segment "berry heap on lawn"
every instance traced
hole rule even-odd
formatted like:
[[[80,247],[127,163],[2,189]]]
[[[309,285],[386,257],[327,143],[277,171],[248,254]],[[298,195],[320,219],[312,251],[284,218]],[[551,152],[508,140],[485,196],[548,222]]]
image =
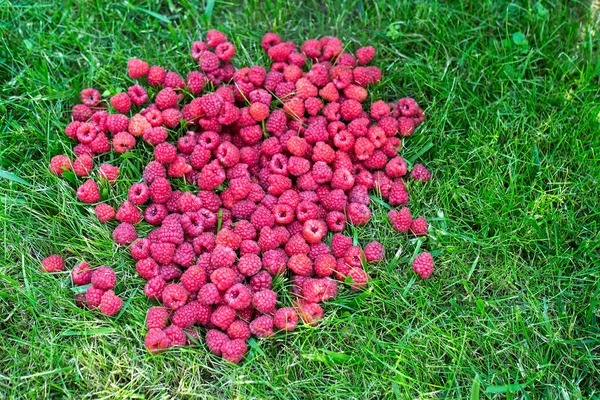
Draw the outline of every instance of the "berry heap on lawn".
[[[428,225],[424,217],[411,217],[406,180],[429,181],[432,174],[420,163],[411,170],[400,154],[403,138],[409,137],[424,120],[423,111],[412,98],[403,98],[391,104],[379,99],[368,106],[369,88],[382,81],[381,69],[369,65],[377,53],[374,47],[364,47],[351,54],[337,37],[307,40],[300,46],[267,32],[260,44],[272,62],[269,70],[259,65],[237,68],[230,62],[237,49],[222,32],[209,31],[205,42],[193,42],[191,54],[200,67],[184,76],[138,59],[128,60],[128,76],[137,83],[105,100],[96,89],[85,89],[81,94],[82,103],[74,106],[65,134],[77,142],[74,161],[63,155],[53,157],[49,168],[60,177],[68,170],[85,180],[76,191],[80,201],[94,205],[99,222],[119,221],[113,232],[114,242],[129,247],[138,275],[146,281],[144,292],[156,305],[148,309],[146,347],[154,353],[175,345],[187,345],[197,336],[192,326],[204,325],[206,345],[211,352],[236,364],[244,357],[250,336],[270,337],[278,330],[293,331],[300,322],[316,326],[325,313],[321,304],[335,298],[342,284],[355,291],[365,287],[370,279],[364,264],[384,259],[384,246],[374,241],[361,248],[344,234],[347,224],[364,225],[371,219],[370,193],[375,193],[401,209],[388,212],[393,229],[419,236],[427,235]],[[154,159],[145,166],[140,181],[131,185],[122,204],[102,202],[100,187],[112,187],[119,178],[119,166],[99,162],[111,150],[117,153],[152,151]],[[114,295],[115,273],[106,266],[91,272],[83,265],[73,269],[74,284],[92,283],[85,295],[86,305],[111,316],[121,308],[122,301]],[[287,305],[271,286],[275,275],[282,275],[291,281],[294,302]],[[413,269],[424,279],[434,272],[430,253],[423,253],[414,260]],[[139,237],[136,225],[143,221],[155,227],[146,237]],[[44,261],[47,271],[62,269],[57,261]]]

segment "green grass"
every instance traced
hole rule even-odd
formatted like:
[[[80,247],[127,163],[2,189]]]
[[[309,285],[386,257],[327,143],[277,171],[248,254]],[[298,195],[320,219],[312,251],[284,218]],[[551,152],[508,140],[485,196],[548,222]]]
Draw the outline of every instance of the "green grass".
[[[0,0],[0,232],[0,398],[389,398],[598,398],[600,394],[600,236],[600,66],[597,3],[547,1],[330,1],[249,1],[242,6],[223,1],[137,2],[57,2]],[[367,267],[374,280],[364,292],[344,291],[326,307],[326,319],[317,327],[303,327],[292,333],[254,342],[242,365],[236,367],[208,354],[203,344],[151,355],[143,349],[144,319],[148,304],[127,252],[111,242],[111,227],[98,224],[91,208],[75,202],[75,185],[46,172],[51,156],[69,152],[72,145],[61,132],[81,89],[92,85],[113,94],[131,84],[125,73],[127,58],[136,56],[185,74],[195,66],[188,54],[191,43],[213,27],[229,33],[237,47],[236,64],[266,63],[258,41],[270,29],[295,42],[323,35],[338,35],[351,50],[370,43],[378,48],[377,62],[385,78],[372,92],[372,100],[412,96],[426,108],[427,120],[402,150],[406,159],[427,164],[436,178],[428,185],[410,184],[412,211],[431,220],[430,236],[423,242],[393,232],[385,218],[386,207],[375,203],[373,222],[353,232],[362,245],[368,236],[384,242],[388,255],[384,263]],[[118,292],[129,301],[118,318],[107,318],[74,306],[69,273],[50,275],[39,273],[39,260],[51,253],[64,254],[70,267],[80,260],[114,266],[119,274]],[[437,271],[429,281],[416,280],[407,263],[420,248],[434,253]],[[133,159],[114,157],[124,165],[120,194],[139,173],[141,146]]]

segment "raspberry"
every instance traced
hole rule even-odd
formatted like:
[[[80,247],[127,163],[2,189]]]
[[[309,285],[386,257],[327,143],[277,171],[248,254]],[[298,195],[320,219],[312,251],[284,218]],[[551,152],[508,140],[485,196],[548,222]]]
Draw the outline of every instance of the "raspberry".
[[[267,226],[261,229],[259,237],[258,244],[260,248],[263,252],[274,249],[278,247],[280,242],[279,242],[277,234],[269,227]]]
[[[235,234],[239,236],[243,240],[248,240],[256,238],[256,230],[250,222],[246,220],[240,220],[235,224],[234,229]],[[232,209],[233,216],[236,217],[236,216]]]
[[[148,95],[145,89],[139,85],[134,85],[130,87],[129,87],[127,93],[132,103],[139,106],[144,104],[148,98]],[[120,115],[122,114],[118,114],[116,115]]]
[[[182,271],[173,264],[168,264],[170,265],[163,265],[159,267],[159,275],[166,281],[172,281],[181,277],[182,273]]]
[[[151,68],[150,66],[147,76],[147,80],[149,85],[154,87],[158,86],[163,85],[165,79],[166,73],[166,72],[162,67],[156,66],[152,66]]]
[[[195,95],[199,94],[203,89],[206,83],[207,83],[207,79],[204,74],[198,71],[192,71],[188,73],[186,80],[186,84],[191,93]]]
[[[117,296],[115,294],[113,290],[108,290],[102,295],[99,307],[100,311],[104,314],[108,316],[112,316],[121,310],[123,303],[121,299]]]
[[[91,280],[92,270],[90,265],[84,262],[83,262],[75,266],[71,271],[71,275],[74,285],[79,286],[90,284]],[[46,270],[50,272],[54,272],[55,271],[50,271],[47,267]],[[64,262],[63,265],[64,268]]]
[[[175,310],[185,305],[187,301],[188,297],[188,293],[182,285],[174,283],[172,283],[165,286],[162,292],[162,300],[164,305],[169,308]]]
[[[221,349],[222,354],[224,359],[235,364],[239,363],[243,358],[247,350],[247,345],[245,340],[239,339],[235,339],[233,340],[227,340],[222,344]]]
[[[238,271],[242,274],[246,276],[252,276],[256,274],[260,270],[262,266],[261,259],[255,254],[246,254],[241,256],[239,260],[237,265]]]
[[[391,178],[397,178],[406,175],[407,171],[407,165],[405,161],[402,157],[397,156],[388,161],[385,168],[386,175],[387,175]]]
[[[364,252],[365,258],[367,262],[374,261],[379,261],[383,260],[385,256],[385,252],[384,248],[378,241],[373,241],[369,243],[364,247]]]
[[[148,200],[149,196],[149,189],[147,185],[143,183],[134,183],[128,191],[128,199],[131,204],[140,205],[144,204]]]
[[[150,247],[151,241],[147,238],[143,238],[135,241],[130,247],[130,252],[132,257],[136,260],[141,260],[150,257]]]
[[[262,206],[258,206],[252,215],[250,221],[256,230],[261,230],[264,226],[273,227],[275,223],[274,217],[271,211],[269,211],[266,207]]]
[[[225,172],[221,166],[213,162],[208,164],[203,167],[199,176],[198,180],[198,184],[202,190],[214,190],[224,182],[226,178]]]
[[[59,255],[52,255],[42,260],[41,265],[42,263],[41,271],[46,272],[53,272],[64,271],[65,267],[64,266],[64,262],[63,258]]]
[[[105,291],[101,289],[99,289],[93,286],[89,286],[86,291],[85,295],[85,299],[87,307],[91,309],[97,308],[100,304],[102,299],[102,297]]]
[[[161,127],[152,127],[154,128],[149,128],[144,131],[143,135],[143,139],[147,142],[155,146],[163,143],[167,139],[168,135],[167,131]]]
[[[110,102],[113,107],[120,113],[125,114],[129,112],[131,108],[131,101],[127,93],[122,92],[118,94],[111,97]]]
[[[55,175],[60,176],[66,171],[70,171],[72,167],[69,158],[63,155],[57,155],[52,158],[50,164],[50,169]]]
[[[239,150],[236,146],[229,142],[224,142],[219,145],[216,152],[216,156],[220,163],[225,167],[232,167],[239,163]]]
[[[164,82],[164,86],[167,88],[175,88],[182,89],[185,87],[185,83],[181,76],[178,73],[174,72],[167,72],[165,75]]]
[[[127,130],[130,134],[136,137],[142,136],[146,130],[152,128],[152,126],[144,116],[140,114],[134,114],[129,121],[128,125]]]
[[[95,89],[91,88],[87,88],[81,91],[81,100],[84,105],[89,107],[93,107],[97,106],[100,102],[101,100],[101,96],[99,92]]]
[[[222,43],[224,43],[228,40],[225,34],[219,31],[215,30],[209,30],[207,33],[206,40],[206,44],[210,47],[215,47]]]
[[[303,254],[305,255],[309,253],[310,249],[309,245],[306,242],[304,238],[301,234],[294,234],[290,239],[285,245],[285,249],[286,253],[290,256],[297,254]]]
[[[227,329],[227,333],[230,339],[239,339],[246,340],[250,338],[251,334],[250,328],[246,322],[240,320],[236,320],[231,323]]]
[[[228,247],[222,246],[216,246],[211,254],[211,263],[217,268],[222,268],[231,267],[235,261],[236,257],[235,251]],[[221,290],[224,290],[228,287],[226,287]]]
[[[279,308],[275,313],[273,320],[273,324],[276,328],[287,331],[292,331],[296,328],[298,321],[298,317],[295,310],[292,308]]]
[[[249,324],[250,332],[256,336],[265,338],[270,337],[274,334],[273,329],[273,318],[267,315],[263,315],[255,319]]]
[[[352,240],[351,238],[339,233],[333,234],[331,247],[333,255],[338,258],[343,257],[346,252],[352,245]]]
[[[118,153],[124,153],[128,152],[135,146],[136,142],[135,137],[130,134],[126,132],[118,132],[113,138],[113,143],[112,143],[114,150]]]
[[[110,151],[111,147],[110,142],[107,137],[104,133],[99,133],[95,138],[89,145],[90,148],[94,153],[99,154],[105,153],[109,151]]]
[[[91,143],[95,138],[98,132],[94,124],[88,123],[83,123],[77,128],[76,135],[77,140],[82,143],[87,144]]]
[[[264,289],[254,293],[252,299],[252,303],[255,308],[261,313],[270,314],[274,313],[275,309],[277,294],[273,291],[269,289]]]
[[[109,267],[105,266],[100,266],[92,272],[91,278],[91,282],[94,287],[105,291],[111,289],[113,289],[116,283],[116,275],[113,269]]]
[[[272,278],[270,274],[266,271],[262,271],[254,275],[250,280],[250,284],[252,291],[256,292],[267,289],[270,289],[272,285]]]
[[[230,287],[225,293],[224,298],[225,302],[232,308],[237,310],[247,308],[251,303],[252,297],[250,292],[247,287],[239,283]]]
[[[249,112],[252,117],[256,122],[260,122],[266,119],[269,115],[269,107],[266,105],[262,103],[258,102],[252,104],[249,108]]]
[[[431,180],[431,174],[430,172],[424,165],[420,164],[415,164],[410,174],[411,178],[415,180],[417,180],[425,182]]]
[[[188,304],[192,305],[194,307],[196,314],[196,323],[206,326],[210,323],[210,318],[212,314],[212,307],[210,306],[201,304],[199,301],[195,301]]]
[[[93,203],[100,201],[100,192],[97,184],[92,180],[86,180],[77,190],[77,196],[81,202],[88,203],[88,204]]]
[[[278,204],[274,206],[272,211],[274,216],[275,222],[280,225],[286,225],[293,221],[294,217],[294,209],[286,204]]]
[[[321,277],[326,277],[331,275],[335,269],[336,265],[336,261],[335,257],[329,254],[323,254],[318,256],[317,256],[314,262],[314,270],[317,275]]]
[[[168,339],[173,346],[183,346],[187,344],[187,337],[183,329],[175,325],[171,325],[163,330]]]
[[[234,309],[226,305],[222,305],[217,308],[211,315],[211,322],[216,326],[224,330],[226,330],[229,326],[235,319],[236,313]]]
[[[328,164],[333,162],[335,159],[335,151],[327,144],[323,142],[317,142],[313,148],[312,159],[315,162],[322,161]]]
[[[313,303],[306,301],[300,298],[294,305],[297,314],[303,322],[311,325],[316,326],[318,322],[323,316],[323,310],[317,303]]]
[[[144,292],[147,297],[153,299],[162,300],[162,293],[166,285],[166,283],[162,277],[159,275],[147,281],[144,288]]]
[[[303,295],[306,301],[316,303],[327,301],[332,299],[336,297],[338,288],[336,282],[331,279],[327,278],[321,279],[309,279],[305,281],[302,287],[303,289]]]
[[[81,104],[76,104],[72,109],[72,117],[74,121],[79,121],[84,122],[88,120],[92,117],[93,113],[93,112],[88,106]]]
[[[345,263],[352,267],[361,267],[362,265],[362,253],[361,249],[357,246],[352,246],[348,248],[344,254],[344,259]]]
[[[358,203],[350,203],[347,208],[346,213],[347,211],[348,220],[351,224],[356,225],[363,225],[367,223],[371,218],[371,214],[370,210],[367,205]]]
[[[173,314],[171,318],[172,324],[181,328],[186,328],[196,323],[196,310],[194,306],[190,304],[186,304],[176,310]]]
[[[302,233],[305,240],[309,243],[317,243],[321,241],[323,237],[327,234],[327,229],[326,225],[323,221],[315,219],[310,219],[312,220],[307,220],[304,224],[303,231]]]
[[[287,255],[281,249],[272,250],[266,251],[263,255],[262,263],[263,267],[269,274],[274,276],[278,274],[285,272],[286,266],[288,259]]]
[[[140,277],[144,279],[149,280],[155,277],[159,274],[159,267],[157,263],[151,258],[140,259],[140,260],[136,262],[136,271]]]
[[[143,178],[146,183],[150,185],[153,183],[156,178],[166,178],[166,171],[163,165],[155,161],[150,161],[145,168],[143,174]]]
[[[181,266],[185,267],[189,267],[194,263],[196,255],[192,244],[188,242],[184,242],[178,246],[173,257],[173,262]]]
[[[423,217],[418,217],[411,222],[410,227],[410,231],[417,236],[426,236],[428,233],[428,224],[425,218]]]
[[[155,103],[159,110],[164,110],[177,107],[178,99],[177,93],[170,87],[166,87],[157,94],[155,99]]]
[[[414,132],[414,127],[415,129],[414,121],[412,118],[402,117],[398,119],[398,130],[401,136],[406,137],[411,136]]]
[[[281,43],[281,38],[277,34],[270,32],[264,35],[261,41],[261,47],[266,51],[267,51],[272,47]]]
[[[326,217],[326,221],[328,229],[334,232],[339,232],[343,231],[346,225],[346,218],[343,212],[337,211],[330,211]]]
[[[147,332],[145,339],[145,346],[151,353],[155,354],[163,350],[172,346],[172,341],[168,338],[166,333],[162,329],[152,328]]]
[[[122,245],[126,245],[131,243],[139,237],[133,225],[127,222],[123,222],[118,225],[114,230],[112,234],[113,240],[116,244]]]
[[[151,224],[156,225],[160,224],[166,216],[167,216],[168,212],[165,206],[161,204],[152,204],[148,206],[144,212],[144,218],[147,222]]]
[[[208,283],[202,286],[198,292],[198,296],[197,297],[199,302],[204,305],[218,304],[221,303],[221,296],[219,293],[219,291],[214,283]]]
[[[221,348],[225,342],[229,342],[228,336],[224,333],[216,329],[212,329],[207,331],[205,339],[206,340],[206,344],[210,352],[218,356],[222,356]]]
[[[389,194],[389,201],[390,205],[400,205],[408,203],[408,193],[403,183],[401,182],[397,182],[392,185]]]
[[[133,79],[138,79],[148,74],[150,68],[148,63],[143,61],[136,58],[128,59],[128,75]]]
[[[226,290],[230,288],[234,283],[236,276],[234,269],[224,267],[216,269],[210,276],[210,279],[216,286],[220,291]],[[220,247],[219,245],[215,250]]]
[[[150,197],[154,203],[160,203],[158,204],[165,203],[170,198],[172,193],[171,186],[168,180],[162,177],[158,177],[153,180],[150,186],[149,191],[150,189]]]
[[[241,242],[242,238],[230,230],[225,228],[217,234],[215,242],[216,244],[228,247],[234,250],[238,249]]]
[[[366,286],[367,282],[369,281],[369,277],[363,269],[359,267],[352,267],[348,273],[348,275],[352,280],[350,287],[350,289],[355,291]]]
[[[241,256],[247,255],[250,254],[259,254],[261,250],[260,249],[255,241],[251,240],[243,240],[241,243],[240,248],[240,252]],[[239,263],[238,266],[239,268]]]
[[[116,219],[121,222],[126,222],[131,224],[135,224],[141,221],[142,216],[140,212],[135,205],[128,200],[126,200],[119,208],[116,214]]]
[[[303,276],[309,276],[313,273],[313,268],[312,261],[304,254],[295,254],[290,257],[288,262],[288,266],[295,274]]]
[[[434,269],[434,263],[431,254],[427,252],[423,252],[414,259],[412,264],[412,268],[421,278],[425,279],[429,278],[432,274]]]
[[[351,84],[346,87],[345,87],[343,91],[346,98],[355,100],[359,102],[360,103],[364,101],[367,97],[368,96],[368,92],[362,87],[357,85],[353,85]]]
[[[373,58],[374,58],[376,53],[376,49],[375,48],[371,46],[366,46],[368,47],[363,47],[358,49],[356,52],[356,57],[360,65],[365,65],[370,63]]]
[[[157,242],[155,243],[151,243],[150,249],[152,258],[158,263],[162,265],[166,265],[171,262],[176,250],[176,244],[170,243]]]
[[[169,318],[169,310],[163,307],[158,307],[154,306],[149,308],[147,312],[146,319],[146,325],[148,329],[164,329],[167,325]]]

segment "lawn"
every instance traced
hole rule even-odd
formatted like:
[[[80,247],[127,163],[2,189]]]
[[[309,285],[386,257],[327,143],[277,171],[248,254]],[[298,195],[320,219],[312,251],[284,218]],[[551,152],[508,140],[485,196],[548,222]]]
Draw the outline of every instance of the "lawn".
[[[600,398],[600,377],[600,43],[598,2],[578,1],[365,1],[357,0],[212,2],[186,0],[121,2],[0,0],[0,223],[3,229],[0,250],[0,398],[373,398]],[[110,226],[98,223],[92,208],[75,202],[75,186],[47,171],[50,157],[68,152],[72,145],[62,132],[82,88],[92,86],[114,94],[131,84],[125,73],[128,58],[136,57],[184,74],[195,67],[189,55],[190,44],[212,28],[221,29],[234,39],[237,65],[269,62],[258,42],[268,30],[299,43],[309,38],[336,35],[352,50],[369,43],[379,50],[374,63],[382,68],[384,78],[367,101],[412,96],[424,107],[427,118],[401,152],[406,159],[428,165],[435,178],[428,184],[410,186],[412,211],[430,220],[430,234],[424,242],[393,231],[387,221],[385,204],[375,203],[373,221],[365,227],[347,230],[357,238],[374,237],[387,247],[386,261],[367,267],[373,281],[364,292],[344,291],[325,307],[326,319],[317,327],[304,326],[294,332],[252,342],[246,360],[237,367],[209,354],[203,344],[152,355],[144,349],[146,299],[127,250],[112,243]],[[64,254],[70,267],[80,260],[113,266],[119,274],[118,292],[126,299],[125,311],[116,319],[76,307],[69,273],[50,275],[39,272],[39,261],[51,253]],[[429,280],[418,279],[408,266],[412,256],[425,249],[435,256],[436,270]],[[139,177],[140,155],[130,158],[112,156],[123,165],[123,188]]]

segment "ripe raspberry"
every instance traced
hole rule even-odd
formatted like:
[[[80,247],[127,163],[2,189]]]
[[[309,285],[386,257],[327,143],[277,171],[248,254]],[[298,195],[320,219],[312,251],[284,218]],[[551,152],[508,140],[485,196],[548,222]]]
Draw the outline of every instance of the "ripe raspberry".
[[[411,178],[415,180],[417,180],[425,182],[431,180],[431,174],[430,172],[424,165],[420,164],[415,164],[410,174]]]
[[[85,297],[86,304],[88,308],[92,309],[96,308],[100,305],[102,298],[103,295],[105,291],[101,289],[99,289],[93,286],[89,286],[86,290]]]
[[[431,254],[427,252],[423,252],[414,259],[412,264],[412,268],[421,278],[425,279],[429,278],[432,274],[434,269],[434,263]]]
[[[192,244],[188,242],[184,242],[178,246],[173,257],[173,261],[174,263],[184,267],[189,267],[194,263],[196,256],[194,249]]]
[[[174,72],[167,72],[165,75],[164,82],[164,86],[167,88],[182,89],[185,87],[185,83],[183,79],[178,73]]]
[[[304,254],[295,254],[290,257],[288,262],[288,266],[295,274],[303,276],[310,276],[313,272],[313,268],[312,261]]]
[[[169,308],[175,310],[185,305],[187,301],[188,297],[188,293],[182,285],[174,283],[166,285],[162,291],[162,300],[164,305]]]
[[[170,87],[166,87],[157,94],[155,99],[155,103],[159,110],[164,110],[172,108],[176,108],[178,103],[178,97],[176,92]]]
[[[260,230],[264,227],[273,227],[275,223],[274,217],[271,211],[269,211],[266,207],[262,206],[258,206],[254,212],[251,217],[251,222],[255,229]]]
[[[208,283],[203,286],[199,289],[197,298],[200,303],[204,305],[218,304],[221,303],[222,299],[218,289],[214,283]]]
[[[273,336],[274,332],[273,331],[273,318],[267,315],[263,315],[255,319],[249,324],[250,332],[256,336],[265,338]]]
[[[198,178],[198,184],[201,189],[211,191],[215,189],[219,186],[225,181],[226,177],[225,171],[223,169],[219,164],[213,162],[208,164],[203,167],[200,174]]]
[[[149,188],[150,192],[150,197],[154,203],[160,203],[158,204],[165,203],[170,198],[172,193],[171,186],[168,180],[161,177],[156,177],[153,181]]]
[[[159,267],[157,263],[151,258],[140,259],[140,260],[136,262],[136,271],[140,277],[144,279],[149,280],[155,277],[159,274]]]
[[[240,283],[237,283],[229,288],[224,295],[224,299],[227,305],[236,310],[241,309],[247,308],[251,303],[252,297],[250,292],[247,287]]]
[[[356,291],[366,286],[367,282],[371,279],[369,277],[363,269],[359,267],[352,267],[348,273],[348,275],[352,280],[350,287],[350,289]]]
[[[148,74],[150,68],[148,63],[143,61],[136,58],[128,59],[128,75],[133,79],[138,79]]]
[[[250,338],[251,334],[250,328],[247,323],[241,320],[236,320],[231,323],[227,329],[227,333],[230,339],[239,339],[246,340]]]
[[[206,344],[210,352],[215,355],[220,356],[222,355],[221,348],[225,342],[228,342],[229,340],[228,336],[224,333],[218,330],[214,329],[209,329],[206,334]]]
[[[113,290],[108,290],[102,295],[99,307],[100,311],[104,314],[108,316],[112,316],[121,310],[123,303],[121,299],[117,296],[115,294]]]
[[[50,164],[50,169],[55,175],[60,176],[66,171],[71,170],[71,162],[67,156],[61,155],[57,155],[52,158]]]
[[[149,308],[147,312],[146,319],[146,325],[148,329],[164,329],[167,325],[169,318],[169,310],[163,307],[158,307],[154,306]]]
[[[167,139],[168,135],[167,131],[161,127],[152,127],[154,128],[149,128],[144,131],[143,138],[146,142],[156,146],[163,143]]]
[[[217,268],[222,268],[231,267],[235,261],[236,257],[235,251],[228,247],[222,246],[216,246],[211,254],[211,264]],[[221,290],[225,290],[228,286]]]
[[[148,99],[148,95],[145,89],[139,85],[134,85],[130,87],[129,87],[127,93],[132,103],[139,106],[144,104],[147,100]],[[116,115],[120,115],[122,114],[118,114]]]
[[[222,344],[221,349],[222,354],[223,358],[235,364],[239,363],[243,358],[247,350],[247,345],[245,340],[239,339],[235,339],[233,340],[227,340]]]
[[[256,292],[267,289],[270,289],[272,285],[272,278],[270,274],[266,271],[261,271],[253,276],[250,281],[250,285],[253,292]]]
[[[101,96],[99,92],[95,89],[91,88],[87,88],[81,91],[81,100],[84,105],[88,107],[93,107],[97,106],[100,102],[101,100]]]
[[[252,296],[252,304],[259,312],[267,314],[272,314],[275,310],[277,294],[273,291],[269,289],[264,289],[257,292]]]
[[[196,310],[194,306],[189,304],[186,304],[176,310],[173,314],[171,318],[172,324],[181,328],[186,328],[196,323]]]
[[[59,255],[52,255],[42,260],[41,265],[42,263],[41,272],[53,272],[64,271],[65,267],[64,266],[64,262],[63,258]]]
[[[259,237],[258,244],[261,250],[261,251],[265,252],[269,250],[272,250],[278,247],[280,243],[277,235],[275,231],[273,231],[270,227],[266,226],[261,229]]]
[[[399,182],[394,183],[391,187],[389,194],[389,201],[390,205],[402,205],[408,203],[408,193],[403,183],[399,181]]]
[[[391,178],[397,178],[406,175],[407,171],[407,165],[405,161],[402,157],[397,156],[388,161],[385,168],[386,175],[387,175]]]
[[[426,236],[428,233],[428,224],[425,218],[423,217],[418,217],[412,221],[410,227],[410,231],[417,236]]]
[[[222,291],[229,289],[234,283],[236,278],[236,274],[234,270],[226,267],[221,267],[223,268],[218,268],[210,275],[210,279],[212,283],[214,283],[219,290]]]
[[[136,137],[142,136],[146,130],[152,128],[152,126],[144,116],[140,114],[134,114],[129,121],[128,125],[127,130],[130,134]]]
[[[77,196],[81,202],[91,204],[100,201],[100,192],[98,186],[94,181],[90,179],[84,182],[77,190]]]
[[[361,267],[362,265],[362,253],[361,249],[357,246],[352,246],[348,248],[344,254],[344,259],[345,263],[352,267]]]
[[[78,104],[72,107],[72,117],[74,121],[79,121],[83,122],[87,121],[92,117],[93,113],[93,111],[87,106],[83,104]]]
[[[375,48],[371,46],[366,46],[368,47],[363,47],[358,49],[356,52],[356,57],[360,65],[365,65],[370,63],[373,58],[374,58],[376,53],[376,49]]]
[[[298,321],[298,317],[295,310],[292,308],[279,308],[275,313],[273,320],[273,324],[276,328],[287,331],[292,331],[296,328]]]
[[[147,238],[143,238],[135,241],[130,247],[130,252],[132,257],[136,260],[141,260],[150,257],[150,249],[151,241]]]
[[[194,307],[196,314],[196,322],[201,325],[206,326],[210,323],[210,319],[212,314],[212,307],[208,305],[203,305],[198,301],[194,301],[188,304],[192,305]]]
[[[370,210],[367,205],[358,203],[350,203],[347,208],[346,213],[347,211],[348,220],[351,224],[356,225],[363,225],[367,223],[371,218],[371,214]]]
[[[164,329],[163,331],[172,345],[173,346],[183,346],[187,344],[187,337],[183,329],[175,325],[171,325]]]
[[[374,261],[380,261],[384,259],[385,255],[385,251],[383,246],[377,241],[374,241],[367,244],[364,248],[364,252],[365,258],[367,262]]]
[[[327,278],[321,279],[307,279],[304,283],[302,287],[303,290],[302,293],[306,301],[316,303],[327,301],[332,299],[336,297],[338,288],[337,284],[334,280]]]
[[[239,260],[237,265],[238,271],[242,274],[246,276],[252,276],[256,274],[260,269],[262,265],[260,258],[255,254],[246,254],[241,256]]]
[[[127,245],[131,243],[139,237],[133,225],[127,222],[123,222],[118,225],[114,230],[112,234],[113,240],[116,244],[123,245]]]
[[[167,348],[171,347],[172,343],[165,332],[162,329],[152,328],[147,332],[145,339],[145,346],[151,353],[155,354],[160,352]]]
[[[174,264],[170,264],[168,265],[163,265],[159,267],[159,275],[166,281],[172,281],[181,277],[182,273],[181,269],[177,268]]]
[[[156,299],[160,301],[162,298],[162,293],[166,285],[165,280],[159,275],[147,281],[144,288],[144,292],[147,297],[152,299]]]
[[[118,94],[111,97],[110,101],[111,105],[115,108],[118,113],[126,114],[130,111],[131,107],[131,101],[127,93],[122,92]]]
[[[336,261],[335,257],[329,254],[323,254],[318,256],[317,256],[314,262],[314,270],[317,275],[321,277],[327,277],[331,275],[335,269],[336,265]]]
[[[222,305],[217,308],[211,315],[211,322],[216,326],[226,331],[230,324],[235,320],[236,314],[234,309],[226,305]]]
[[[163,85],[165,79],[166,73],[166,71],[161,67],[157,66],[153,66],[151,67],[150,67],[148,72],[147,79],[149,85],[154,87],[158,86]]]
[[[327,226],[323,221],[315,219],[310,219],[312,220],[307,220],[304,224],[303,231],[302,233],[305,240],[309,243],[317,243],[321,241],[323,237],[327,234]]]
[[[333,255],[337,258],[343,257],[346,252],[352,245],[352,239],[340,233],[333,234],[331,247]]]
[[[88,123],[83,123],[77,128],[76,135],[77,140],[82,143],[87,144],[91,143],[95,138],[98,132],[94,124]]]
[[[119,208],[116,214],[116,219],[121,222],[126,222],[131,224],[135,224],[141,221],[142,215],[138,208],[132,203],[127,199]]]
[[[206,39],[206,44],[210,47],[217,47],[219,44],[224,43],[227,41],[227,36],[222,32],[215,30],[210,30],[207,32]]]
[[[300,298],[298,301],[294,303],[294,307],[298,315],[304,323],[309,324],[313,326],[317,325],[319,321],[323,316],[323,309],[316,303],[308,302]]]
[[[346,225],[346,218],[343,212],[337,211],[332,211],[326,214],[326,222],[328,229],[334,232],[339,232],[343,231]]]
[[[388,212],[388,218],[392,226],[396,231],[403,232],[407,232],[410,228],[412,223],[412,219],[411,214],[409,209],[405,207],[400,210],[401,211],[392,210]]]
[[[128,152],[135,146],[136,142],[135,137],[130,134],[126,132],[118,132],[113,138],[112,144],[115,151],[122,154]]]
[[[93,286],[97,288],[105,291],[111,289],[113,289],[116,283],[116,275],[113,269],[109,267],[105,266],[100,266],[92,272],[91,278],[91,282]]]
[[[71,275],[74,285],[79,286],[90,284],[91,280],[92,270],[90,265],[84,262],[83,262],[75,266],[71,271]],[[53,271],[49,271],[47,267],[46,270],[50,272],[55,272]]]

